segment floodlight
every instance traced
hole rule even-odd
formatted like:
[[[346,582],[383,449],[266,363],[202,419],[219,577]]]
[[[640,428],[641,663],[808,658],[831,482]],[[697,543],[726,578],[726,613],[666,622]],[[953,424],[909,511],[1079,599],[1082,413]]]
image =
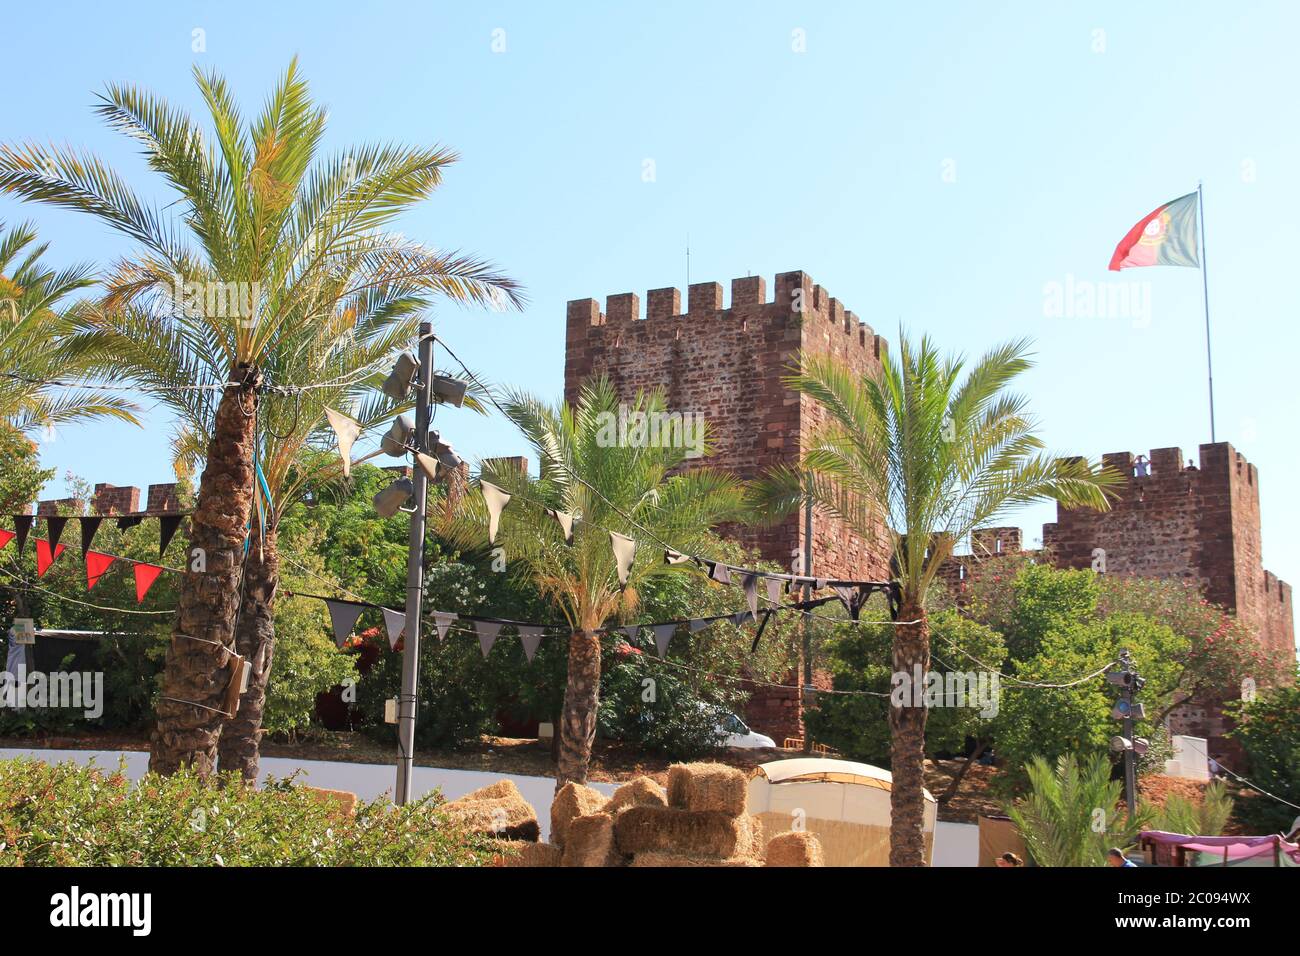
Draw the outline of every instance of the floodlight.
[[[382,389],[383,393],[396,401],[401,401],[405,400],[415,380],[419,367],[415,359],[408,353],[401,353],[392,371],[383,384]]]
[[[386,454],[393,457],[403,457],[408,453],[414,430],[414,426],[410,418],[404,415],[400,415],[396,418],[388,431],[381,440],[381,450]]]
[[[414,490],[412,482],[406,478],[401,478],[393,482],[374,496],[372,502],[377,513],[384,518],[392,517],[400,510],[407,511],[414,510],[406,507],[406,503],[411,497]]]
[[[467,382],[442,374],[435,374],[430,386],[433,400],[458,407],[462,406],[468,386]]]

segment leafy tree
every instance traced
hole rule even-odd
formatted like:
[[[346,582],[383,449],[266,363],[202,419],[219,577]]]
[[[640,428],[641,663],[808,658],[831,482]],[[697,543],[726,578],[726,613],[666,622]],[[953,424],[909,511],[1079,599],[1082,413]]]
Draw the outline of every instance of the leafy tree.
[[[370,144],[316,163],[326,133],[327,111],[313,101],[294,60],[255,120],[244,120],[223,77],[194,72],[211,123],[207,131],[183,111],[134,86],[110,85],[97,109],[109,126],[141,144],[148,164],[175,193],[181,228],[138,197],[121,176],[92,154],[32,143],[0,146],[0,192],[86,212],[133,239],[141,247],[110,274],[101,310],[106,326],[123,310],[161,346],[141,361],[122,355],[128,374],[148,387],[155,383],[155,358],[166,357],[164,398],[178,382],[208,388],[187,393],[194,402],[211,400],[211,416],[198,436],[208,441],[191,527],[192,563],[187,563],[165,673],[165,691],[152,744],[151,768],[164,774],[190,764],[203,776],[216,762],[222,696],[230,678],[246,538],[253,508],[260,399],[267,385],[303,385],[292,358],[316,340],[351,330],[367,345],[383,319],[409,314],[435,295],[479,305],[520,301],[515,284],[478,259],[435,251],[408,240],[388,228],[401,213],[432,194],[455,155],[446,149]],[[310,392],[299,392],[306,409],[300,427],[315,429],[320,410]],[[312,375],[339,385],[327,360]],[[265,404],[285,403],[286,396],[272,396]],[[201,407],[186,422],[205,418]]]
[[[888,761],[890,750],[888,714],[892,672],[890,661],[892,640],[887,616],[882,611],[873,619],[879,626],[839,626],[826,651],[837,694],[819,694],[816,708],[806,716],[813,739],[831,746],[848,757],[875,763]],[[937,646],[934,671],[946,681],[948,673],[977,676],[982,673],[989,691],[994,690],[987,667],[1000,668],[1006,647],[1000,634],[949,609],[938,612],[931,619],[931,635]],[[982,750],[988,745],[1000,695],[993,697],[993,707],[985,708],[969,697],[963,702],[944,696],[939,707],[932,707],[927,724],[926,753],[931,756]]]
[[[1168,832],[1191,835],[1212,836],[1223,835],[1234,808],[1234,802],[1222,780],[1214,780],[1207,787],[1199,803],[1175,793],[1168,796],[1163,807],[1155,812],[1154,828]]]
[[[1228,735],[1238,741],[1246,755],[1250,782],[1273,797],[1255,794],[1238,802],[1238,815],[1253,829],[1260,832],[1291,832],[1299,812],[1294,805],[1300,805],[1300,686],[1291,683],[1261,692],[1253,701],[1233,701],[1225,709],[1238,724]]]
[[[1024,766],[1035,756],[1051,761],[1068,752],[1083,758],[1097,755],[1105,759],[1111,737],[1120,731],[1120,724],[1110,716],[1117,695],[1113,686],[1098,677],[1083,683],[1074,683],[1079,677],[1097,671],[1118,659],[1121,648],[1129,647],[1134,662],[1147,682],[1141,696],[1147,704],[1147,718],[1137,723],[1136,735],[1155,738],[1165,733],[1158,717],[1162,703],[1174,692],[1189,643],[1169,628],[1140,615],[1124,613],[1103,619],[1068,623],[1044,635],[1037,655],[1014,666],[1017,680],[1037,684],[1074,684],[1060,687],[1026,687],[1012,682],[1004,687],[1002,708],[994,728],[998,753],[1012,769]]]
[[[829,419],[811,438],[799,466],[778,470],[758,487],[758,497],[770,515],[787,515],[807,498],[869,539],[883,532],[889,536],[900,601],[892,648],[892,670],[907,673],[930,670],[930,632],[926,594],[941,565],[951,556],[954,544],[1009,510],[1046,497],[1070,506],[1108,508],[1105,493],[1119,478],[1078,458],[1058,459],[1044,452],[1024,397],[1006,391],[1010,383],[1030,366],[1024,341],[995,348],[968,369],[962,357],[943,358],[929,337],[915,343],[900,335],[898,351],[885,358],[881,375],[857,376],[832,356],[803,354],[799,371],[785,380],[790,387],[817,400]],[[923,772],[927,707],[891,705],[891,865],[924,865]]]

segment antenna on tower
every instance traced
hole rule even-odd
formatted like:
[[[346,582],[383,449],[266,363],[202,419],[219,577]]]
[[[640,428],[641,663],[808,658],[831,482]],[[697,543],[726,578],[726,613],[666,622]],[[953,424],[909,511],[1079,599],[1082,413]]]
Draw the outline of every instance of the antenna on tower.
[[[686,284],[687,290],[689,290],[690,282],[690,256],[689,233],[687,233],[686,238]]]

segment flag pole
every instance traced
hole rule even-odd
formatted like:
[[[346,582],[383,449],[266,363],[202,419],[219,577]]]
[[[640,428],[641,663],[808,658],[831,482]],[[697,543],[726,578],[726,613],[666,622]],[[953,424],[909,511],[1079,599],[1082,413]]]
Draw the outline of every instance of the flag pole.
[[[1214,399],[1209,307],[1208,300],[1208,282],[1206,266],[1205,231],[1204,209],[1202,183],[1198,180],[1197,192],[1198,196],[1198,216],[1201,234],[1200,263],[1203,281],[1203,297],[1205,318],[1209,404],[1211,431],[1211,443],[1216,443]]]

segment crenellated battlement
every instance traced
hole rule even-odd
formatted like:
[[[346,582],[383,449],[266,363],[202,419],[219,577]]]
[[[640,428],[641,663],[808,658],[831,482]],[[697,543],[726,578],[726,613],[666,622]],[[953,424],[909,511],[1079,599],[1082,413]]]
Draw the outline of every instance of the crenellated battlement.
[[[741,322],[743,329],[756,322],[788,325],[806,321],[812,329],[824,322],[846,339],[880,359],[887,342],[802,270],[776,274],[770,299],[765,278],[753,275],[730,281],[730,304],[725,306],[723,284],[716,282],[693,283],[688,287],[684,310],[681,289],[670,287],[648,290],[644,316],[641,309],[642,297],[633,291],[607,295],[603,312],[597,299],[589,298],[568,301],[567,308],[568,335],[571,345],[576,338],[620,332],[637,323],[672,323],[677,330],[692,321]]]

